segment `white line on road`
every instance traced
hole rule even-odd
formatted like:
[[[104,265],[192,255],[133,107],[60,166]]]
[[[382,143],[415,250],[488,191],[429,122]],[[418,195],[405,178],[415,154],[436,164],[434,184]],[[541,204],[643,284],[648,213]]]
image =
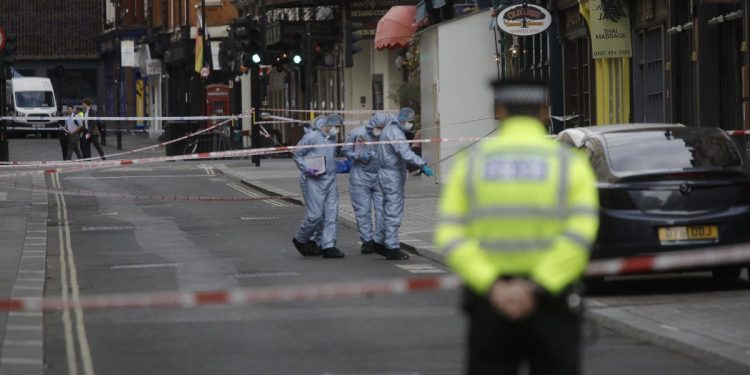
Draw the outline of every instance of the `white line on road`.
[[[108,212],[110,213],[106,213],[95,215],[91,216],[93,217],[112,216],[118,215],[118,212]]]
[[[43,365],[43,361],[39,359],[31,358],[4,357],[0,360],[3,364],[24,365]]]
[[[238,273],[233,275],[234,277],[239,279],[244,278],[262,278],[279,277],[296,276],[300,276],[300,273],[296,272],[271,272],[267,273]]]
[[[41,346],[43,345],[43,341],[41,340],[5,340],[3,345],[20,346]]]
[[[274,217],[240,217],[241,220],[248,221],[253,221],[272,220],[277,220],[281,218],[279,217]]]
[[[407,271],[411,273],[419,274],[428,273],[447,273],[443,270],[428,264],[411,264],[409,265],[396,265],[397,267]]]
[[[119,265],[111,266],[109,270],[117,270],[138,269],[161,268],[174,268],[180,266],[180,263],[159,263],[155,264],[145,264],[123,265]]]
[[[33,331],[42,330],[42,326],[40,325],[7,325],[6,330],[28,331]]]
[[[78,375],[78,368],[75,350],[75,343],[72,331],[72,322],[69,309],[63,309],[61,318],[64,330],[66,356],[68,372],[68,375]],[[58,225],[59,259],[61,270],[61,299],[68,302],[68,295],[69,291],[68,280],[67,265],[65,260],[64,231],[62,225]],[[58,223],[62,222],[62,213],[61,194],[55,194],[57,206],[57,219]],[[57,174],[52,174],[52,182],[53,188],[59,188],[60,184]]]
[[[262,196],[240,186],[233,183],[228,183],[227,185],[240,192],[244,194],[253,198],[257,198]],[[284,203],[268,199],[270,200],[264,200],[264,202],[277,207],[289,207],[290,205]]]
[[[92,358],[85,327],[83,310],[79,304],[79,286],[76,265],[73,251],[69,221],[67,205],[65,198],[62,194],[58,194],[60,205],[57,210],[62,211],[62,221],[58,220],[58,222],[62,222],[65,235],[64,248],[65,246],[65,256],[64,261],[67,261],[67,267],[70,273],[70,286],[75,316],[76,330],[82,366],[84,375],[93,375],[94,373]],[[62,188],[58,173],[52,174],[57,181],[59,188]],[[75,365],[75,355],[73,359]],[[77,370],[73,374],[77,374]],[[61,257],[63,253],[61,250]]]
[[[7,192],[0,192],[0,201],[6,201],[7,199]]]
[[[84,226],[80,229],[84,232],[95,231],[118,231],[133,230],[136,228],[133,226]]]

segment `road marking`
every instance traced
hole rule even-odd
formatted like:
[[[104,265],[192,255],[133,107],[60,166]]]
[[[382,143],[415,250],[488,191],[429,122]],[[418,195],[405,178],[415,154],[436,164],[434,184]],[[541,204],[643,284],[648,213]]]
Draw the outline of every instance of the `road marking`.
[[[7,325],[6,330],[28,331],[34,331],[41,330],[43,326],[37,325]]]
[[[67,257],[70,273],[72,295],[75,306],[74,311],[76,315],[76,322],[81,359],[84,370],[84,375],[94,375],[92,356],[91,355],[85,327],[83,311],[79,304],[79,288],[77,271],[73,251],[69,222],[68,211],[65,197],[61,196],[63,209],[64,227],[66,236]],[[59,174],[54,175],[59,179]]]
[[[0,192],[0,201],[6,201],[7,199],[7,192]]]
[[[72,332],[72,322],[69,309],[64,309],[61,317],[64,329],[66,355],[68,371],[68,375],[78,375],[78,368],[75,350],[75,344]],[[61,299],[68,302],[68,284],[67,265],[65,259],[64,233],[62,225],[58,225],[59,258],[61,278]],[[57,205],[57,221],[59,224],[62,220],[62,213],[61,194],[57,193],[55,197]],[[52,182],[53,188],[59,189],[60,185],[56,174],[52,174]]]
[[[14,289],[33,290],[42,290],[45,288],[38,286],[24,286],[16,285],[15,284]]]
[[[95,215],[91,216],[93,217],[98,217],[109,216],[113,216],[118,215],[118,212],[108,212],[110,213],[106,213]]]
[[[206,177],[206,174],[196,174],[194,175],[141,175],[123,176],[89,177],[83,176],[77,177],[79,176],[67,177],[64,179],[68,180],[93,180],[116,179],[144,178],[175,178],[202,177]]]
[[[255,198],[261,197],[261,195],[253,192],[244,188],[233,183],[228,183],[227,185],[240,192],[250,197]],[[274,200],[267,199],[262,202],[264,202],[277,207],[289,207],[292,205],[287,204]]]
[[[661,324],[660,326],[665,329],[673,331],[682,331],[679,328],[664,324]]]
[[[214,166],[210,165],[201,164],[196,167],[203,169],[206,173],[206,175],[213,176],[215,176]]]
[[[248,221],[252,221],[271,220],[276,220],[281,218],[279,217],[240,217],[241,220]]]
[[[22,346],[41,346],[43,345],[43,341],[41,340],[5,340],[3,345]]]
[[[25,365],[43,365],[43,361],[39,359],[31,358],[25,358],[7,357],[3,357],[0,361],[4,364]]]
[[[15,311],[11,311],[10,313],[9,311],[9,316],[17,316],[34,317],[38,317],[42,316],[42,312],[25,312]]]
[[[134,230],[136,226],[84,226],[80,229],[84,232],[97,231],[119,231]]]
[[[123,265],[119,265],[111,266],[109,270],[117,270],[138,269],[161,268],[173,268],[178,267],[181,263],[160,263],[156,264],[145,264]]]
[[[279,277],[296,276],[300,276],[300,273],[296,272],[271,272],[267,273],[238,273],[233,275],[234,277],[239,279],[246,278],[264,278]]]
[[[433,266],[429,264],[411,264],[407,265],[396,265],[396,267],[400,268],[407,271],[411,273],[419,274],[426,273],[446,273],[446,271]]]

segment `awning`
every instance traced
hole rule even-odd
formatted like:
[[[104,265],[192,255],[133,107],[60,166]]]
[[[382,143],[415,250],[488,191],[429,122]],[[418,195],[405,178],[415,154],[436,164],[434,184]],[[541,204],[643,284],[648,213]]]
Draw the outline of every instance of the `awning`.
[[[375,37],[375,46],[377,50],[403,48],[409,45],[412,37],[416,31],[415,17],[416,13],[416,6],[394,6],[378,21]]]

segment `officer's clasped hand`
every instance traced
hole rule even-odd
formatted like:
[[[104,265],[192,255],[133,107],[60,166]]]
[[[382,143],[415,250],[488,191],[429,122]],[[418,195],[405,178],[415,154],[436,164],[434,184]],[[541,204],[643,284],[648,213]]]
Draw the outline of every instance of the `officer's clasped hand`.
[[[358,158],[362,161],[366,163],[370,161],[373,155],[372,156],[371,152],[367,152],[363,154]]]
[[[432,169],[426,164],[421,167],[421,169],[422,173],[429,177],[433,177],[434,175],[434,173]]]
[[[502,314],[513,321],[522,319],[528,316],[534,311],[536,303],[536,297],[534,293],[534,284],[527,280],[521,279],[515,279],[509,281],[499,280],[494,283],[490,290],[489,299],[493,306]]]
[[[313,168],[306,168],[305,173],[307,176],[312,177],[317,177],[318,173],[318,170]]]

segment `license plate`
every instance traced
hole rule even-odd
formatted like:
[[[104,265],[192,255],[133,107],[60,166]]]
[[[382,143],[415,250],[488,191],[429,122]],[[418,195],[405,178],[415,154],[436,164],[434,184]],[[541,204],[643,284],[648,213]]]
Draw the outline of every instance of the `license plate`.
[[[699,241],[704,241],[709,240],[718,241],[718,226],[714,225],[698,225],[694,226],[686,226],[660,227],[658,230],[659,240],[662,242]]]
[[[44,128],[44,124],[32,124],[33,129],[40,129]]]

